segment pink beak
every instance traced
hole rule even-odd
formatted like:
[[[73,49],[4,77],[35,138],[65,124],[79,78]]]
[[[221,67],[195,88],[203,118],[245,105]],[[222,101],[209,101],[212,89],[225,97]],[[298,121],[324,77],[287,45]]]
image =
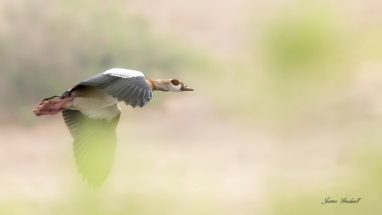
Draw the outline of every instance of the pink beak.
[[[182,83],[181,91],[194,91],[194,89],[183,84]]]

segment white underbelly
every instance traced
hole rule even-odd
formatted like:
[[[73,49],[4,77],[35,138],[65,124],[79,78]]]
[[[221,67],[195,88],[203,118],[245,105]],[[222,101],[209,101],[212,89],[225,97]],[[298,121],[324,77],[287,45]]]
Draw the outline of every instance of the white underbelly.
[[[86,116],[93,119],[105,119],[109,121],[121,113],[121,110],[118,104],[115,104],[104,108],[94,109],[89,109],[81,110],[82,113]]]

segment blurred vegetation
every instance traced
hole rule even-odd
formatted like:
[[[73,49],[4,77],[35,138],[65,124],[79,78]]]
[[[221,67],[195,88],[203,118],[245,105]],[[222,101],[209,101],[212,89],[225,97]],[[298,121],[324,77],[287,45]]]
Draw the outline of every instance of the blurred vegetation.
[[[325,214],[331,215],[346,214],[352,215],[365,214],[375,215],[380,214],[380,206],[379,202],[382,201],[381,190],[382,192],[382,166],[380,163],[380,156],[382,152],[380,141],[381,136],[377,139],[360,141],[363,146],[367,145],[367,150],[363,147],[358,149],[360,151],[355,155],[355,159],[349,163],[352,167],[346,176],[337,177],[332,180],[324,182],[319,187],[300,189],[292,189],[285,187],[279,187],[272,189],[270,201],[273,206],[269,210],[270,214],[280,215],[299,214],[310,214],[314,215]],[[341,203],[342,197],[348,200],[362,198],[358,203]],[[338,200],[338,203],[330,203],[322,204],[328,196],[332,200]]]
[[[332,101],[325,101],[325,97],[330,100],[337,96],[341,97],[351,81],[354,63],[353,53],[358,51],[353,43],[355,38],[349,31],[344,24],[343,16],[339,15],[332,5],[325,1],[297,1],[288,5],[287,3],[277,12],[256,15],[248,31],[246,46],[243,51],[246,55],[245,60],[235,59],[239,63],[226,65],[227,69],[221,70],[225,75],[214,78],[220,83],[215,86],[220,93],[215,96],[223,109],[225,108],[236,115],[240,115],[244,118],[250,118],[259,122],[282,128],[289,127],[288,123],[294,123],[299,118],[322,113],[322,108]],[[327,97],[328,93],[333,96]]]
[[[286,7],[282,11],[265,23],[262,38],[261,55],[264,56],[264,63],[263,67],[268,77],[269,82],[265,89],[267,91],[264,108],[267,112],[264,114],[271,115],[274,120],[282,123],[282,126],[287,126],[290,122],[294,123],[299,117],[296,113],[303,117],[322,113],[322,109],[318,112],[314,113],[315,109],[330,102],[322,101],[322,97],[326,97],[329,92],[333,97],[341,96],[342,92],[346,87],[352,74],[351,65],[351,57],[349,54],[353,48],[349,43],[352,40],[346,30],[340,27],[342,23],[335,11],[326,2],[313,2],[309,4],[301,2],[297,8],[290,8]],[[317,108],[310,108],[315,105]],[[321,103],[317,105],[317,100]],[[286,120],[287,124],[283,124]]]

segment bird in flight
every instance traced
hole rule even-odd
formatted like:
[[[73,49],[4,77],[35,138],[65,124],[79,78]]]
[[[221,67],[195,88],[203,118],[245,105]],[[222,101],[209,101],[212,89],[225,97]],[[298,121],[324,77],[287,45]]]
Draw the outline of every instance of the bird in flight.
[[[75,162],[84,181],[87,180],[89,186],[96,188],[100,186],[105,180],[109,174],[113,163],[117,141],[116,128],[120,118],[121,110],[118,103],[122,101],[127,105],[142,107],[154,98],[153,91],[156,90],[167,92],[174,92],[193,91],[194,89],[187,86],[177,79],[159,79],[155,80],[146,78],[142,72],[132,70],[117,68],[113,68],[79,83],[61,95],[43,99],[33,112],[36,116],[47,115],[54,115],[61,112],[65,123],[74,140],[73,147]]]

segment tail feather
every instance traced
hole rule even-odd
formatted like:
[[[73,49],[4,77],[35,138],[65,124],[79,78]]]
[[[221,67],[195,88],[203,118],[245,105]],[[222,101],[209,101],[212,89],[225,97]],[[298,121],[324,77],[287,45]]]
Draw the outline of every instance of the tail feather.
[[[55,96],[47,98],[46,98],[42,100],[38,106],[37,106],[33,112],[36,116],[47,115],[55,115],[65,109],[61,107],[61,106],[67,102],[72,100],[72,98],[62,98],[62,96]]]

